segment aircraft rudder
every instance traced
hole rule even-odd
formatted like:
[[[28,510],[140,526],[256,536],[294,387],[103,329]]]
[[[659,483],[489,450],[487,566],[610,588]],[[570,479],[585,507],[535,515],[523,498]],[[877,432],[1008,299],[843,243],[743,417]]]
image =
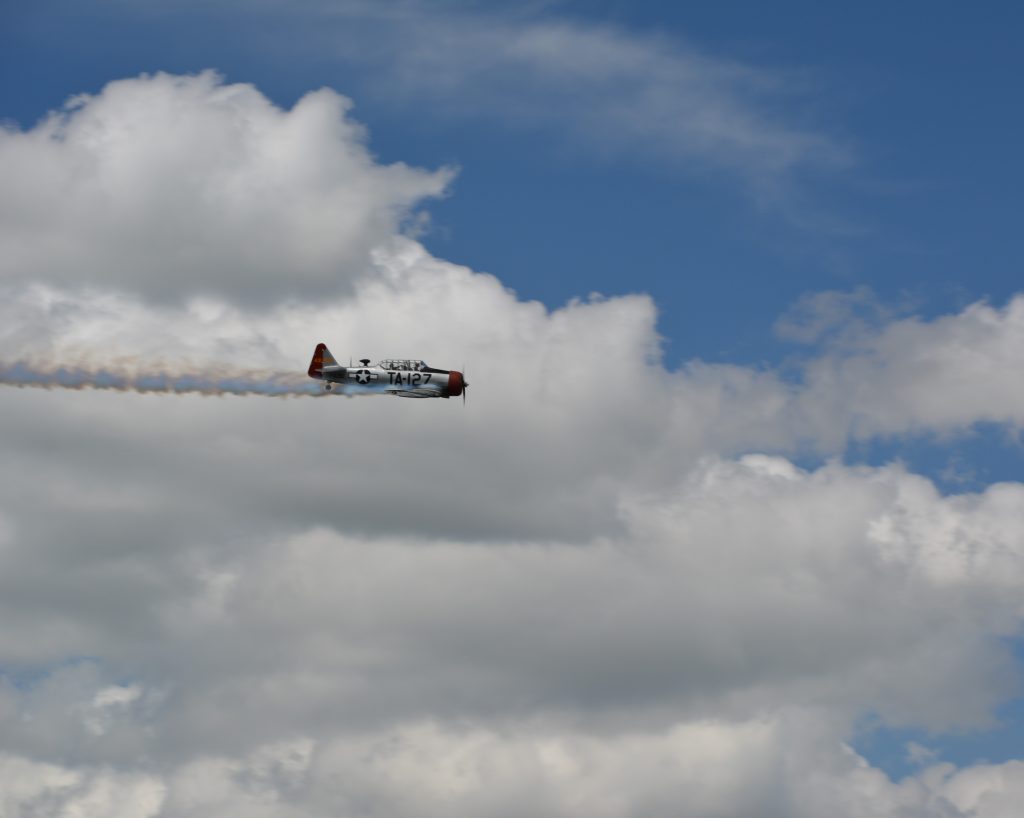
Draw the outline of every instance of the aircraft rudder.
[[[319,379],[322,378],[322,371],[324,363],[324,355],[327,350],[326,345],[321,342],[316,346],[308,371],[310,377]]]
[[[323,371],[325,367],[335,367],[338,365],[336,360],[329,350],[325,343],[317,343],[308,371],[309,376],[318,379],[323,379]]]

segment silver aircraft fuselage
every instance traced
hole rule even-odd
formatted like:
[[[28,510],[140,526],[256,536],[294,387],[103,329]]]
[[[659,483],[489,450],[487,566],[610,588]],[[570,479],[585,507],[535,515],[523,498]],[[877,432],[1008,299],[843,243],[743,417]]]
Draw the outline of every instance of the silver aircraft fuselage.
[[[335,391],[345,394],[387,394],[411,398],[447,398],[463,395],[467,385],[462,372],[429,367],[424,361],[408,359],[386,359],[371,365],[369,359],[363,359],[358,366],[341,366],[324,344],[320,343],[316,347],[308,372],[311,377],[323,381],[325,391]]]

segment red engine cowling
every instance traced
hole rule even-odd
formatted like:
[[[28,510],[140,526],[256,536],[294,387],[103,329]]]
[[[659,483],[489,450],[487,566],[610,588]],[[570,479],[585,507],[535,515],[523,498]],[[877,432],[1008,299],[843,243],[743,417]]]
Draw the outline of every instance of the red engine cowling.
[[[457,397],[463,393],[464,385],[464,381],[463,374],[458,371],[450,371],[447,386],[447,395],[450,397]]]

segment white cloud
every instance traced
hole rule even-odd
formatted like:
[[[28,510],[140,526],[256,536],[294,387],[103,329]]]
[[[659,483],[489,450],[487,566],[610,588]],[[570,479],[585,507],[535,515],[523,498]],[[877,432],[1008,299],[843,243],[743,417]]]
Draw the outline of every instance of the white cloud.
[[[948,776],[941,786],[944,794],[966,814],[983,818],[1010,818],[1019,813],[1020,805],[1024,799],[1024,762],[1014,761],[999,765],[982,764],[962,771],[954,771],[951,765],[943,765],[932,771],[933,777]]]
[[[326,88],[307,94],[289,111],[279,110],[251,85],[225,85],[212,71],[188,77],[160,74],[113,82],[95,96],[80,96],[27,132],[0,130],[0,282],[43,282],[72,287],[111,287],[174,300],[204,292],[256,303],[345,291],[364,272],[374,247],[390,238],[420,200],[442,194],[452,174],[446,170],[429,173],[399,164],[380,166],[368,154],[365,131],[347,117],[351,102]]]
[[[659,362],[654,303],[644,296],[576,301],[555,312],[519,299],[494,278],[431,257],[385,219],[370,244],[341,235],[330,258],[366,257],[365,273],[312,310],[286,298],[253,310],[243,300],[291,292],[292,282],[238,284],[236,256],[208,286],[239,298],[200,296],[187,278],[163,302],[164,259],[131,251],[131,219],[90,232],[71,210],[71,232],[95,261],[128,246],[118,277],[67,280],[30,270],[9,280],[0,307],[4,360],[134,367],[263,367],[302,372],[319,339],[343,357],[419,355],[438,365],[468,365],[472,387],[467,409],[445,401],[212,398],[2,389],[0,403],[7,433],[0,440],[0,745],[0,805],[12,814],[167,816],[234,814],[288,818],[327,815],[599,815],[960,816],[998,817],[1020,784],[1019,767],[930,768],[898,784],[842,746],[857,718],[871,712],[884,724],[944,729],[981,727],[1015,689],[1017,668],[1005,638],[1020,633],[1024,486],[1013,482],[947,498],[901,466],[799,468],[779,452],[838,452],[852,436],[954,430],[993,418],[1019,425],[1019,337],[1024,330],[1024,301],[842,334],[810,358],[801,384],[773,372],[693,362],[672,373]],[[178,126],[217,145],[236,131],[222,107],[237,96],[278,124],[297,115],[273,110],[255,91],[201,79],[148,78],[111,86],[97,101],[142,91],[181,102]],[[370,186],[372,203],[397,201],[392,178],[360,148],[359,160],[335,167],[331,189]],[[246,205],[203,211],[210,234],[260,238]],[[236,167],[229,152],[174,156],[185,180]],[[303,167],[329,166],[340,147],[363,143],[328,129],[330,137],[304,143]],[[104,164],[83,189],[110,191],[115,212],[130,200],[114,164]],[[44,145],[58,177],[81,146],[70,136]],[[323,188],[315,173],[286,175],[296,201],[316,200]],[[405,204],[434,190],[439,178],[402,170],[397,175],[418,180]],[[201,248],[199,268],[220,271],[226,244]],[[26,257],[48,259],[43,233],[22,235]],[[157,197],[153,201],[186,219],[191,197]],[[313,102],[338,128],[337,98],[323,91]],[[126,143],[147,156],[159,140]]]
[[[1007,818],[1016,814],[1024,775],[1020,761],[960,769],[942,763],[895,783],[839,742],[807,712],[793,711],[785,715],[746,721],[703,720],[608,736],[573,729],[448,727],[430,721],[410,722],[386,731],[360,733],[318,744],[302,738],[261,746],[242,756],[203,756],[157,775],[139,773],[115,775],[104,769],[43,765],[15,756],[0,757],[0,778],[9,814],[183,818],[195,814],[242,815],[258,818],[320,818],[363,815],[414,816],[502,816],[511,808],[537,816],[624,818],[635,815],[704,818],[719,815],[759,815],[768,818],[816,818],[824,813],[841,818]]]
[[[161,812],[166,788],[155,776],[142,774],[120,774],[104,769],[76,770],[58,765],[34,762],[20,757],[0,753],[0,814],[7,816],[54,816],[58,818],[156,818]]]
[[[87,730],[97,736],[104,735],[110,731],[117,717],[129,709],[131,705],[139,700],[143,692],[141,687],[137,685],[111,685],[98,691],[89,705],[83,717],[83,722]]]
[[[824,438],[837,426],[836,417],[844,418],[848,434],[859,439],[912,432],[953,432],[980,422],[1005,423],[1019,428],[1024,422],[1024,363],[1018,353],[1024,343],[1024,297],[1017,296],[1001,309],[985,303],[975,303],[959,314],[943,316],[928,322],[915,317],[892,322],[876,332],[861,334],[807,365],[804,405],[810,427]]]
[[[871,470],[830,466],[810,474],[761,458],[709,462],[654,497],[620,490],[621,530],[582,544],[424,540],[418,535],[343,533],[251,509],[273,475],[248,477],[239,495],[216,475],[199,486],[216,513],[178,488],[175,511],[188,514],[192,525],[135,535],[122,544],[100,541],[106,527],[76,512],[60,495],[47,501],[77,532],[73,539],[48,543],[52,555],[33,553],[31,541],[6,560],[5,574],[31,578],[31,597],[5,583],[3,617],[19,626],[38,663],[78,649],[170,693],[167,699],[132,690],[132,701],[96,710],[110,682],[81,675],[57,677],[27,702],[35,713],[85,713],[24,735],[13,710],[6,726],[7,739],[67,748],[69,729],[106,739],[83,753],[134,754],[142,737],[117,720],[145,711],[170,743],[238,750],[291,729],[325,735],[429,712],[445,718],[514,719],[559,712],[594,725],[712,715],[747,718],[800,702],[849,718],[863,711],[879,712],[890,724],[916,724],[938,729],[984,724],[993,707],[1013,690],[1012,658],[998,640],[1019,628],[1024,488],[998,485],[981,495],[941,498],[928,482],[894,467]],[[76,573],[90,584],[67,599],[64,578],[44,572],[54,558],[68,566],[84,547],[89,558]],[[379,506],[377,526],[410,529],[397,491]],[[295,442],[316,457],[316,429]],[[297,504],[309,485],[301,483],[278,501]],[[256,533],[268,525],[297,532],[279,539]],[[16,657],[19,643],[7,632],[4,652]],[[455,519],[460,504],[455,498],[439,510]],[[87,706],[55,709],[55,703],[77,698]],[[360,471],[364,461],[357,459],[332,472]],[[348,507],[343,505],[336,527],[345,532]],[[120,522],[126,536],[137,526],[129,517]],[[379,492],[390,488],[380,477],[371,477]],[[245,417],[225,408],[237,425]],[[162,520],[158,509],[142,520]]]

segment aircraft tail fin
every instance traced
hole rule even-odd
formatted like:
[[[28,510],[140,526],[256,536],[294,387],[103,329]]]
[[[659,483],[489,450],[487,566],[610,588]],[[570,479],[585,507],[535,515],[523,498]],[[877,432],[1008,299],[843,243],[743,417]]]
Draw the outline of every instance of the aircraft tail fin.
[[[323,376],[323,367],[337,366],[337,362],[324,343],[319,343],[316,347],[309,368],[308,373],[310,377],[321,379]]]

